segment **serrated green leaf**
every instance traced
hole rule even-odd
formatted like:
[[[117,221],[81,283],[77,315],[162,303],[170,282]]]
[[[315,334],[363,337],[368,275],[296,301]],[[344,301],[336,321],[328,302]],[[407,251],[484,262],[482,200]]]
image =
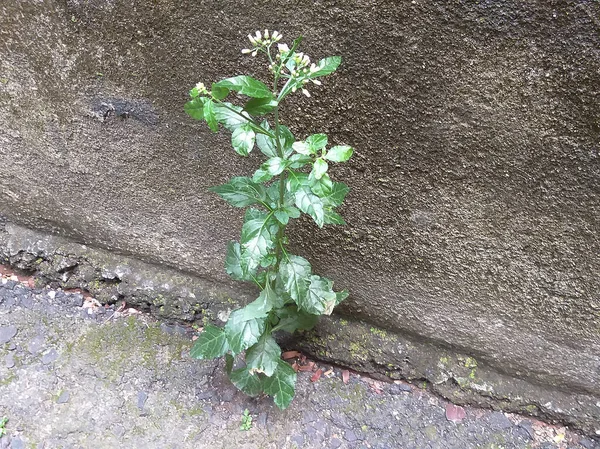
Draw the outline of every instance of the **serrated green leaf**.
[[[321,179],[328,169],[328,165],[326,161],[320,158],[317,158],[313,164],[312,176],[317,180]]]
[[[297,153],[301,155],[310,156],[308,155],[314,154],[309,145],[304,141],[297,141],[292,144],[292,146],[293,150]]]
[[[261,292],[257,299],[248,304],[244,307],[236,311],[238,319],[243,320],[248,320],[267,317],[268,313],[274,308],[282,307],[284,303],[278,296],[272,288],[269,282],[267,282],[265,287]]]
[[[266,191],[263,185],[253,182],[249,177],[233,177],[228,183],[221,185],[209,188],[209,190],[219,195],[233,206],[240,207],[246,207],[254,204],[266,202]]]
[[[228,342],[224,330],[211,324],[207,324],[190,351],[190,357],[198,359],[212,359],[220,357],[229,350]]]
[[[348,186],[346,184],[338,182],[334,182],[331,187],[329,191],[325,192],[325,195],[320,195],[321,199],[326,207],[336,207],[342,204],[349,190]]]
[[[319,317],[315,315],[299,310],[295,304],[276,311],[279,320],[276,325],[272,330],[272,332],[280,330],[287,332],[292,333],[298,330],[310,330],[317,324]]]
[[[328,141],[327,135],[323,134],[313,134],[306,139],[306,144],[308,145],[309,149],[312,153],[315,153],[326,146]]]
[[[320,197],[327,197],[330,193],[333,187],[333,183],[330,178],[328,174],[325,173],[320,179],[316,179],[312,171],[307,178],[307,183],[313,193]]]
[[[259,375],[249,371],[248,367],[244,367],[230,372],[229,377],[230,381],[240,390],[251,397],[255,397],[263,392],[263,382]]]
[[[276,145],[276,140],[264,134],[257,134],[256,139],[256,143],[259,149],[262,153],[268,157],[278,157]],[[261,127],[268,131],[271,131],[269,124],[265,119],[261,124]]]
[[[278,105],[277,101],[272,98],[251,98],[245,105],[243,109],[252,115],[263,115],[273,111]]]
[[[347,298],[349,296],[349,292],[346,290],[342,290],[344,291],[336,292],[336,304],[334,305],[337,305]]]
[[[221,124],[227,129],[232,132],[239,127],[245,124],[250,126],[251,117],[245,112],[243,112],[242,108],[228,103],[224,103],[220,104],[218,103],[213,106],[216,119]],[[241,116],[235,112],[237,112],[243,115]]]
[[[239,353],[256,343],[265,330],[265,323],[266,317],[260,317],[249,319],[244,319],[247,313],[243,309],[239,309],[231,313],[224,329],[225,333],[230,349],[234,355]]]
[[[274,215],[279,222],[284,225],[287,225],[290,217],[286,211],[281,209],[278,209],[274,211]]]
[[[262,258],[268,255],[275,245],[275,239],[278,229],[278,225],[272,214],[268,214],[251,209],[249,209],[246,214],[245,221],[242,227],[241,241],[242,251],[242,258],[247,261],[249,269],[254,269],[259,265]]]
[[[295,206],[303,212],[311,216],[315,222],[320,227],[322,227],[324,223],[324,209],[322,200],[318,196],[314,195],[309,187],[300,187],[295,194]]]
[[[281,350],[271,334],[264,334],[255,345],[252,346],[247,350],[245,358],[250,373],[264,373],[268,378],[272,376],[277,368],[281,354]]]
[[[326,224],[345,225],[346,223],[342,216],[338,213],[330,208],[325,207],[324,212],[324,224]]]
[[[336,295],[332,288],[333,283],[329,280],[316,275],[312,275],[305,295],[301,296],[297,302],[300,309],[312,314],[319,315],[323,314],[330,309],[333,309],[336,299]]]
[[[210,129],[214,132],[218,132],[218,123],[215,116],[214,109],[214,105],[213,101],[209,99],[209,100],[205,102],[204,107],[204,117]]]
[[[273,397],[276,405],[282,410],[288,407],[295,394],[296,373],[292,367],[282,360],[278,360],[278,365],[272,376],[264,379],[263,384],[263,388],[265,393]]]
[[[190,101],[185,104],[184,109],[187,114],[191,117],[197,120],[204,120],[204,103],[208,100],[204,97],[197,97]]]
[[[309,74],[310,78],[314,78],[331,74],[336,70],[341,63],[342,58],[339,56],[332,56],[320,60],[317,65],[317,70]]]
[[[249,124],[243,124],[235,129],[232,134],[231,142],[234,149],[237,153],[243,156],[247,156],[252,150],[254,146],[255,140],[256,135],[252,128]]]
[[[287,166],[287,161],[279,157],[272,157],[262,164],[260,168],[254,173],[253,177],[253,181],[258,182],[265,182],[269,180],[273,177],[283,172]]]
[[[238,242],[230,241],[227,246],[227,250],[225,264],[226,271],[233,279],[238,280],[252,281],[256,273],[254,270],[249,270],[245,262],[241,256],[241,248]]]
[[[295,140],[293,135],[289,129],[289,128],[283,125],[279,125],[280,140],[280,144],[286,158],[288,158],[293,152],[292,146]]]
[[[294,255],[290,255],[287,260],[283,260],[280,264],[278,277],[284,290],[288,293],[294,302],[298,303],[302,297],[306,295],[310,281],[311,269],[310,263],[305,259],[299,256]]]
[[[301,168],[312,162],[312,158],[308,156],[300,154],[293,154],[289,159],[289,164],[290,168],[295,169]]]
[[[219,95],[223,95],[221,89],[226,89],[236,91],[242,94],[255,98],[272,98],[273,96],[269,88],[263,83],[249,76],[242,75],[226,79],[213,84],[212,89],[213,95],[215,95],[215,86],[219,91]],[[221,99],[225,97],[217,97]]]
[[[324,157],[328,160],[335,162],[344,162],[350,159],[353,153],[353,149],[349,146],[335,146],[329,149]]]

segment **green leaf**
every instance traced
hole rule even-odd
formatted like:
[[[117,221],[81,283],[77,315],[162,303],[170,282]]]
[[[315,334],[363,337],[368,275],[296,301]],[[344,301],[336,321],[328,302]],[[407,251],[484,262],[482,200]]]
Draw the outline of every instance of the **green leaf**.
[[[290,168],[295,169],[301,168],[308,164],[312,162],[312,158],[309,156],[304,155],[300,154],[293,154],[289,159],[289,164]]]
[[[303,212],[311,216],[315,222],[320,227],[322,227],[324,223],[324,209],[322,200],[317,196],[313,194],[310,188],[306,187],[301,187],[295,194],[295,205]]]
[[[248,367],[244,367],[230,372],[229,377],[232,383],[240,390],[251,397],[257,396],[263,392],[263,382],[258,375],[249,371]]]
[[[289,128],[283,125],[279,125],[280,140],[280,144],[286,158],[290,156],[293,152],[292,146],[294,142],[294,137]]]
[[[330,190],[323,195],[319,195],[327,207],[336,207],[342,204],[346,195],[350,191],[347,185],[343,183],[338,182],[334,182],[332,185]]]
[[[239,309],[231,313],[229,319],[224,328],[226,337],[229,344],[230,349],[234,355],[239,353],[256,343],[265,330],[265,317],[260,317],[249,319],[244,319],[246,314],[243,309]]]
[[[218,132],[218,123],[215,116],[214,109],[214,104],[212,100],[207,100],[204,105],[204,117],[210,129],[214,132]]]
[[[262,164],[260,168],[254,173],[253,177],[253,181],[258,182],[265,182],[269,180],[274,176],[278,175],[283,172],[287,165],[287,161],[279,157],[272,157]]]
[[[271,334],[264,334],[255,345],[254,345],[247,350],[245,358],[250,373],[264,373],[266,376],[271,377],[277,368],[281,354],[281,350]]]
[[[276,145],[276,140],[264,134],[257,134],[256,138],[256,142],[259,149],[262,153],[268,157],[278,157]],[[265,119],[261,124],[261,127],[268,131],[271,131],[269,124]]]
[[[215,93],[215,86],[219,91],[219,95],[223,95],[221,89],[233,90],[245,95],[255,98],[272,98],[273,95],[268,87],[263,83],[249,76],[241,75],[220,81],[212,85],[213,96]],[[218,99],[225,98],[222,97]]]
[[[204,104],[208,99],[204,97],[198,97],[190,101],[185,104],[184,109],[187,114],[193,118],[197,120],[204,120]]]
[[[254,146],[255,140],[255,133],[249,124],[243,124],[234,130],[232,134],[232,145],[235,151],[239,154],[243,156],[247,156],[252,150]]]
[[[342,60],[340,56],[331,56],[333,57],[328,57],[320,60],[317,65],[317,71],[310,73],[309,77],[314,78],[331,74],[337,69],[340,64]]]
[[[313,134],[306,139],[306,143],[312,153],[316,153],[319,150],[323,148],[327,145],[328,139],[325,134]]]
[[[347,298],[349,296],[349,292],[346,290],[344,290],[340,292],[336,292],[336,304],[334,305],[337,305]]]
[[[345,225],[346,223],[341,215],[335,211],[331,209],[326,207],[324,210],[324,224],[326,224]]]
[[[266,190],[261,184],[257,184],[247,177],[233,177],[228,183],[221,185],[209,188],[209,190],[219,195],[233,206],[240,207],[246,207],[254,204],[266,202]]]
[[[267,214],[260,211],[249,209],[246,214],[245,221],[242,227],[241,241],[242,251],[242,256],[247,262],[249,269],[254,269],[259,265],[262,258],[268,255],[275,245],[275,238],[278,230],[278,226],[271,213]]]
[[[239,280],[252,281],[255,274],[256,274],[254,270],[249,270],[245,262],[241,256],[241,249],[239,243],[234,241],[230,241],[227,246],[227,251],[225,263],[226,272],[235,280]]]
[[[273,308],[278,308],[283,307],[284,303],[282,299],[279,298],[268,282],[267,282],[265,287],[261,292],[257,299],[248,304],[244,307],[237,310],[240,320],[249,320],[257,318],[265,318]]]
[[[286,225],[288,224],[290,218],[298,218],[300,215],[300,211],[296,208],[292,206],[286,206],[286,207],[279,209],[274,210],[274,214],[276,218],[281,224]]]
[[[195,98],[199,96],[200,94],[200,93],[197,87],[193,87],[189,92],[189,94],[191,98]]]
[[[228,88],[224,87],[220,87],[217,83],[213,83],[211,87],[211,93],[213,97],[219,100],[221,100],[227,97],[230,91]]]
[[[220,104],[218,103],[213,106],[216,119],[221,124],[227,129],[232,132],[239,127],[246,124],[250,126],[251,119],[246,112],[243,112],[242,108],[228,103],[224,103]]]
[[[349,146],[335,146],[328,150],[324,157],[328,160],[335,162],[344,162],[350,159],[353,153],[353,149]]]
[[[307,178],[307,183],[314,194],[322,198],[327,197],[330,193],[333,187],[333,183],[330,178],[328,174],[323,174],[320,179],[316,179],[312,171]]]
[[[278,103],[277,101],[271,98],[251,98],[245,105],[243,109],[252,115],[263,115],[273,111],[277,107]]]
[[[283,288],[297,304],[302,297],[306,295],[310,281],[311,269],[310,263],[305,259],[299,256],[291,255],[285,260],[280,263],[278,280],[279,280]]]
[[[279,330],[292,333],[298,330],[310,330],[317,324],[319,317],[316,315],[310,314],[298,309],[296,305],[292,305],[276,311],[279,321],[272,330],[272,332]]]
[[[292,147],[294,151],[301,155],[310,156],[308,155],[314,154],[307,143],[303,141],[298,141],[293,143]]]
[[[227,341],[225,332],[220,328],[210,324],[207,324],[197,340],[195,342],[190,352],[190,357],[198,359],[212,359],[220,357],[230,349]]]
[[[316,159],[313,165],[312,175],[317,180],[321,179],[328,169],[328,165],[326,161],[320,158]]]
[[[299,309],[303,310],[311,314],[320,315],[325,313],[331,309],[332,310],[335,305],[336,299],[336,295],[332,288],[333,283],[329,280],[313,274],[310,278],[310,282],[306,294],[297,301]]]
[[[295,394],[296,373],[290,365],[280,359],[278,362],[277,368],[271,377],[264,378],[263,387],[265,393],[273,397],[276,405],[282,410],[288,407]]]

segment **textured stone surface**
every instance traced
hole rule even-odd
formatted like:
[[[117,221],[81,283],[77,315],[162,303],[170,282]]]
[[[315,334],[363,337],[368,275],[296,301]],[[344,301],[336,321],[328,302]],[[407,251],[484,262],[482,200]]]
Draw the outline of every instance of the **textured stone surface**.
[[[102,448],[299,449],[335,448],[348,449],[370,448],[379,449],[406,448],[422,449],[505,448],[599,449],[598,441],[567,429],[514,415],[466,407],[466,417],[459,423],[448,422],[444,411],[448,403],[415,385],[398,383],[409,390],[400,395],[391,392],[393,386],[351,373],[347,384],[342,383],[340,369],[319,364],[329,374],[312,383],[308,372],[299,373],[296,397],[287,411],[278,410],[269,397],[249,398],[238,392],[225,376],[223,362],[191,360],[188,354],[191,343],[191,328],[180,334],[166,333],[157,322],[147,315],[124,312],[109,320],[99,316],[81,315],[73,303],[54,302],[47,293],[56,290],[45,289],[38,293],[25,289],[35,300],[33,308],[22,308],[17,290],[9,290],[14,297],[13,305],[0,304],[0,324],[16,323],[21,331],[13,338],[17,343],[16,366],[9,370],[0,364],[0,415],[9,417],[5,436],[0,439],[0,448]],[[49,347],[60,356],[55,363],[47,367],[24,349],[29,339],[43,334]],[[245,408],[253,418],[250,431],[239,430]],[[109,306],[107,312],[115,312],[115,306]],[[0,291],[8,290],[0,281]],[[0,357],[5,349],[0,346]]]
[[[244,160],[232,154],[227,135],[214,135],[182,113],[186,90],[198,80],[209,82],[242,72],[261,73],[254,60],[240,56],[246,33],[258,27],[277,27],[287,36],[306,35],[306,51],[314,57],[342,54],[345,65],[310,100],[298,97],[281,111],[284,121],[301,108],[303,113],[289,124],[299,138],[316,131],[328,132],[331,142],[351,143],[359,150],[351,165],[334,169],[334,177],[353,186],[343,211],[350,226],[317,232],[308,221],[296,225],[295,249],[352,294],[341,311],[382,326],[457,348],[500,370],[575,393],[600,394],[599,257],[600,175],[598,103],[600,80],[600,3],[591,1],[370,2],[238,3],[175,1],[7,1],[0,8],[0,167],[0,211],[15,221],[187,271],[233,288],[222,270],[225,243],[238,235],[241,217],[205,190],[235,174],[250,173],[259,164],[256,155]],[[72,263],[67,257],[60,263],[67,274]]]

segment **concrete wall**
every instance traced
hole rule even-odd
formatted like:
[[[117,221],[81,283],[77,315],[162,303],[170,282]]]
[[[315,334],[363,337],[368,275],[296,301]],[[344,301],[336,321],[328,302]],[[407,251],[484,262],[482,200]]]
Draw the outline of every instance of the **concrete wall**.
[[[249,299],[253,292],[228,280],[223,269],[225,243],[239,234],[242,216],[206,190],[235,174],[250,173],[260,164],[259,154],[243,160],[231,151],[227,133],[214,135],[182,112],[187,90],[198,81],[209,82],[242,73],[265,74],[260,65],[240,53],[247,33],[259,28],[278,29],[288,38],[305,35],[304,50],[315,59],[333,54],[343,55],[344,63],[339,72],[313,91],[313,98],[296,97],[283,108],[282,117],[300,139],[313,132],[327,132],[333,142],[351,144],[358,150],[352,164],[334,169],[331,175],[353,187],[342,210],[349,225],[319,231],[306,220],[293,229],[295,250],[311,260],[316,270],[352,292],[340,313],[476,355],[499,370],[570,391],[600,395],[600,135],[600,4],[596,1],[324,1],[320,2],[59,0],[2,2],[0,6],[0,212],[12,221],[220,281]]]

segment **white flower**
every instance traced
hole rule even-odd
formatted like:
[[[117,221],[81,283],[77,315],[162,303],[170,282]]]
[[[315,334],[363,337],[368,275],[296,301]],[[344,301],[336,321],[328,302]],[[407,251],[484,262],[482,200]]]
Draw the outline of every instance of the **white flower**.
[[[258,50],[256,50],[252,52],[251,56],[253,57],[257,56]]]
[[[311,64],[310,68],[310,72],[313,73],[317,71],[318,71],[318,67],[313,63],[314,64]]]
[[[243,54],[248,54],[252,52],[254,50],[248,49],[242,49],[241,52]]]
[[[292,93],[295,93],[297,89],[296,85],[295,87],[294,85],[292,88]]]
[[[261,32],[260,31],[256,31],[255,36],[255,38],[257,42],[261,42],[262,40]]]
[[[316,79],[311,79],[310,81],[316,85],[320,85],[322,84],[321,81],[320,81]]]
[[[198,82],[195,87],[199,92],[203,92],[206,91],[206,87],[205,87],[204,83],[200,82]]]
[[[307,65],[310,63],[310,57],[309,59],[308,55],[303,55],[302,62],[302,64],[306,66]]]
[[[273,31],[272,34],[272,40],[274,41],[278,41],[282,37],[279,33],[278,31]]]
[[[264,32],[264,39],[269,39],[269,34],[268,29],[265,29]]]
[[[280,53],[286,53],[290,51],[290,50],[287,44],[278,44],[278,49]]]
[[[256,44],[256,39],[250,34],[248,34],[248,38],[250,42],[254,45]]]
[[[308,90],[307,90],[303,88],[302,91],[302,92],[306,97],[310,97],[311,96]]]

